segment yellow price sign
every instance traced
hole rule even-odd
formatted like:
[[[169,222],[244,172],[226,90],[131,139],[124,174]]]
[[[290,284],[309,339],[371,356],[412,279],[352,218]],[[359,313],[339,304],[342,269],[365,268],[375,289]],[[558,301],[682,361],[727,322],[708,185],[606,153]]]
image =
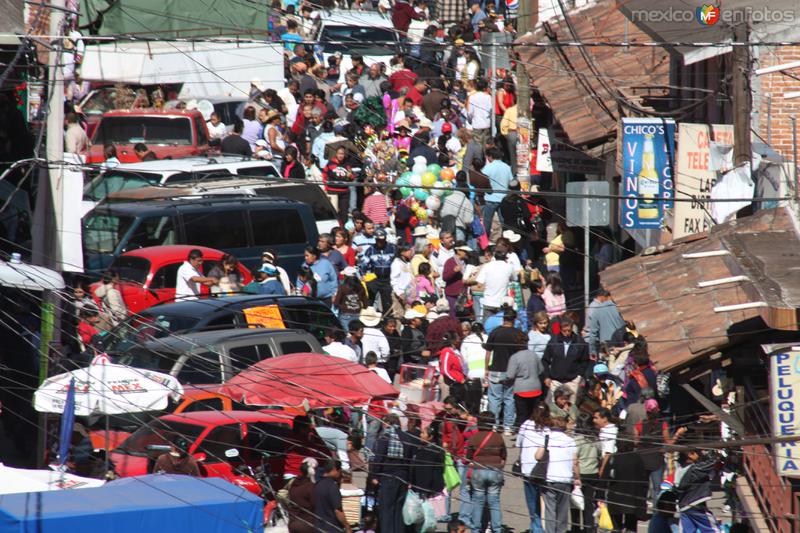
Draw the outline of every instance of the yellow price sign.
[[[268,305],[244,309],[244,312],[247,323],[251,326],[261,326],[265,328],[270,328],[283,329],[286,327],[284,323],[278,305]]]

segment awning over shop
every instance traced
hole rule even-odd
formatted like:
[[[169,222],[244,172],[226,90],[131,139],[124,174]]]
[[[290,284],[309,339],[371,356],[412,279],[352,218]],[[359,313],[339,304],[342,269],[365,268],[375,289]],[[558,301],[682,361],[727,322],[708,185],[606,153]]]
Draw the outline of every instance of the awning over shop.
[[[773,0],[767,3],[756,0],[727,0],[722,3],[707,2],[719,8],[717,21],[712,24],[702,24],[698,18],[703,16],[698,11],[706,2],[693,3],[682,0],[659,0],[656,4],[651,0],[628,0],[619,3],[619,10],[654,41],[661,41],[679,43],[724,43],[732,41],[733,26],[744,20],[747,12],[748,20],[759,40],[782,39],[781,32],[790,31],[800,16],[800,4],[795,0]],[[681,54],[685,65],[690,64],[732,51],[730,46],[678,46],[674,49]]]
[[[602,284],[610,291],[625,319],[634,321],[642,334],[647,338],[651,357],[661,370],[676,370],[747,339],[748,332],[737,331],[736,324],[760,316],[770,329],[798,330],[797,311],[800,305],[800,243],[789,212],[784,208],[760,211],[750,217],[715,226],[710,233],[699,234],[674,242],[653,255],[642,255],[612,266],[601,273]]]
[[[534,85],[549,104],[572,144],[582,144],[602,139],[615,131],[619,120],[619,105],[615,97],[631,98],[636,88],[647,89],[666,86],[669,82],[669,53],[662,48],[648,48],[584,47],[586,54],[602,78],[602,83],[592,73],[579,48],[574,46],[554,47],[524,47],[525,42],[544,42],[550,39],[544,26],[540,26],[534,33],[516,40],[517,48]],[[627,20],[611,1],[600,1],[582,9],[573,10],[568,14],[578,38],[573,36],[563,18],[552,19],[546,22],[560,41],[644,42],[652,39]]]
[[[0,0],[0,12],[2,15],[0,18],[0,46],[9,45],[15,46],[20,44],[20,39],[15,36],[25,34],[23,11],[24,13],[23,0]]]

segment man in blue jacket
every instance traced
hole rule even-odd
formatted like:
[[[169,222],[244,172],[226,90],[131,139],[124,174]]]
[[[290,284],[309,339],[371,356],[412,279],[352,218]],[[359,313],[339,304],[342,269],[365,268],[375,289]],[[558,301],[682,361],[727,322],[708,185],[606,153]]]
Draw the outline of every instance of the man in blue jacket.
[[[317,283],[317,297],[330,307],[333,298],[338,288],[338,275],[335,268],[332,264],[326,257],[322,256],[318,248],[309,246],[305,250],[304,254],[305,260],[304,264],[310,268]],[[296,288],[299,289],[303,286],[299,278],[296,282]]]
[[[597,354],[601,343],[608,342],[612,337],[615,331],[625,326],[625,322],[622,317],[615,303],[611,298],[610,292],[604,289],[600,289],[597,293],[595,299],[590,303],[588,311],[588,335],[587,339],[589,344],[590,354]]]
[[[376,295],[380,294],[381,308],[384,315],[391,309],[392,302],[391,271],[391,265],[396,255],[396,249],[394,245],[387,242],[387,234],[385,229],[381,228],[375,231],[375,244],[368,247],[361,257],[359,266],[362,276],[374,275],[374,279],[367,281],[370,305],[375,306]]]

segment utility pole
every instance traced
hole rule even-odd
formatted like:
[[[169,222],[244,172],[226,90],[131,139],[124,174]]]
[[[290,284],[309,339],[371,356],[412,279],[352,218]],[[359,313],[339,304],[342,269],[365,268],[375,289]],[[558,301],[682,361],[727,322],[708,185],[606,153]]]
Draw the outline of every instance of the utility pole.
[[[51,0],[49,6],[40,6],[39,9],[50,9],[49,31],[51,48],[48,54],[48,80],[46,138],[46,166],[40,170],[37,197],[37,220],[40,225],[37,234],[41,241],[35,246],[34,263],[61,270],[60,232],[63,228],[63,215],[64,167],[61,163],[64,159],[64,85],[62,61],[65,0]],[[51,291],[45,291],[41,309],[42,323],[42,340],[40,348],[40,384],[48,376],[51,345],[60,345],[60,307],[58,297]],[[40,414],[38,428],[37,465],[43,460],[47,444],[45,415]]]
[[[530,177],[530,142],[533,129],[531,122],[530,105],[531,98],[530,81],[526,68],[521,58],[517,58],[516,72],[517,78],[517,97],[518,131],[517,160],[517,178],[524,190],[529,187]],[[534,28],[538,20],[538,0],[519,0],[519,14],[517,20],[517,37],[522,37]],[[522,129],[527,127],[527,135],[523,135]],[[527,143],[521,142],[527,139]]]
[[[752,96],[750,88],[751,67],[750,46],[734,45],[732,53],[732,73],[734,120],[734,165],[738,166],[750,161],[752,156],[751,151],[751,124]],[[734,27],[733,42],[737,43],[748,42],[748,23],[746,19]]]

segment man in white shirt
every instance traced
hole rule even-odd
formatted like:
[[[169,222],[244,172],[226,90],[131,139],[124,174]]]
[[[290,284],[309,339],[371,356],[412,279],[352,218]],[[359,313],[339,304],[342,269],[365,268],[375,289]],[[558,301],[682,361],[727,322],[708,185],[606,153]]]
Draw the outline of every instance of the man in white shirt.
[[[473,130],[474,138],[483,146],[485,147],[491,135],[491,123],[493,111],[492,99],[488,91],[488,84],[487,80],[483,78],[476,79],[477,92],[469,96],[468,102],[467,115]]]
[[[374,352],[377,358],[378,367],[382,369],[386,364],[390,355],[390,347],[387,339],[383,332],[378,327],[381,320],[381,315],[371,306],[361,311],[359,318],[364,325],[364,332],[361,341],[363,352],[365,355],[369,352]]]
[[[203,255],[201,250],[197,249],[191,249],[186,260],[179,268],[177,272],[175,300],[195,300],[200,294],[200,285],[213,286],[219,281],[214,278],[203,276],[201,270],[203,262]]]
[[[452,232],[448,231],[442,231],[440,234],[440,245],[438,251],[432,255],[431,260],[433,266],[438,273],[443,273],[445,263],[451,258],[455,256],[455,238]],[[444,287],[444,282],[440,277],[437,282],[442,287]]]
[[[330,329],[325,334],[325,340],[326,344],[323,348],[323,351],[330,356],[341,358],[354,363],[358,363],[358,357],[355,351],[351,348],[343,343],[345,333],[340,329]]]
[[[616,442],[618,431],[618,427],[614,424],[610,422],[611,414],[607,408],[602,407],[595,410],[592,416],[595,427],[599,430],[598,439],[602,447],[602,451],[603,455],[599,473],[602,478],[605,469],[610,458],[616,451]]]
[[[478,284],[483,285],[483,296],[481,303],[484,318],[497,313],[502,305],[504,299],[507,295],[509,283],[513,280],[514,276],[513,266],[506,262],[506,254],[502,251],[496,251],[493,260],[483,265],[479,273],[472,283],[468,282],[465,284]]]
[[[288,274],[285,269],[277,264],[277,256],[275,250],[267,250],[262,253],[262,264],[268,264],[274,266],[278,272],[278,277],[287,295],[292,295],[292,288]]]
[[[212,140],[221,141],[225,137],[226,133],[226,125],[222,123],[217,113],[213,112],[210,116],[210,120],[206,123],[209,134],[209,138]]]

